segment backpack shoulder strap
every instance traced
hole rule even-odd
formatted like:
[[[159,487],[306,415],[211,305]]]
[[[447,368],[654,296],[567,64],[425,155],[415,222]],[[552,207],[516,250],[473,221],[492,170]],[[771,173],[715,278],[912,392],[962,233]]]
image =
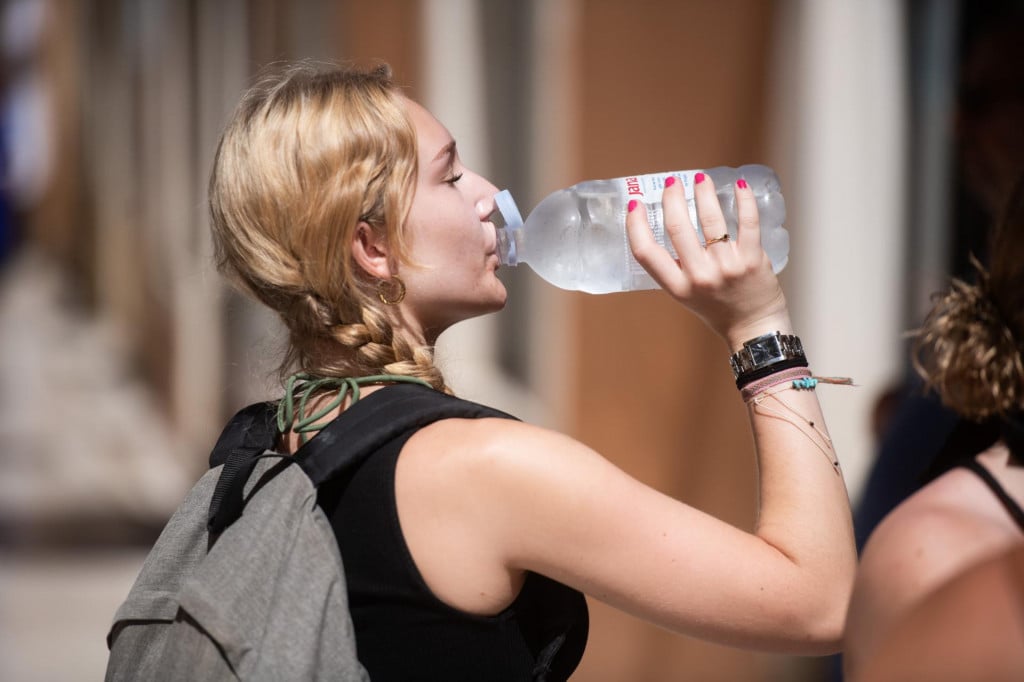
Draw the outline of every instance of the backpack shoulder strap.
[[[445,418],[481,418],[488,417],[516,419],[511,415],[483,405],[451,396],[417,384],[395,384],[376,391],[355,403],[321,430],[292,456],[284,460],[297,462],[316,487],[329,479],[352,471],[383,444],[401,434]],[[245,505],[244,489],[257,461],[276,446],[278,435],[276,423],[277,402],[263,402],[248,406],[235,415],[228,423],[210,455],[210,466],[224,465],[210,504],[208,530],[212,534],[220,533],[240,516]]]
[[[395,384],[374,392],[350,407],[296,452],[294,457],[316,486],[330,479],[350,472],[385,443],[411,429],[416,429],[445,418],[483,418],[488,417],[516,419],[511,415],[483,405],[451,396],[417,384]]]
[[[264,402],[251,405],[238,412],[227,424],[210,455],[210,468],[224,464],[210,502],[207,529],[212,534],[220,533],[241,515],[244,504],[244,489],[260,456],[266,451],[274,449],[277,438],[276,415],[276,402]]]

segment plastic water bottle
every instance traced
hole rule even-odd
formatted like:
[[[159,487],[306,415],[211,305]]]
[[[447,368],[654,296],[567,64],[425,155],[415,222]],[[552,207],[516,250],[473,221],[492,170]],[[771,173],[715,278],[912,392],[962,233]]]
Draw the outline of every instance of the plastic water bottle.
[[[526,263],[545,280],[561,288],[597,294],[657,288],[657,284],[636,261],[630,250],[625,228],[626,207],[630,199],[640,199],[647,208],[649,223],[656,239],[676,257],[675,251],[665,234],[661,199],[666,177],[673,176],[683,184],[692,222],[703,244],[705,240],[697,218],[693,192],[693,179],[698,169],[582,182],[547,196],[524,221],[510,193],[506,189],[496,195],[497,212],[505,225],[498,227],[499,254],[504,265]],[[736,180],[744,178],[756,197],[763,246],[777,274],[788,262],[789,238],[784,226],[785,206],[777,176],[770,168],[760,165],[746,165],[739,168],[719,167],[702,171],[713,180],[731,239],[737,239],[737,225],[734,188]]]

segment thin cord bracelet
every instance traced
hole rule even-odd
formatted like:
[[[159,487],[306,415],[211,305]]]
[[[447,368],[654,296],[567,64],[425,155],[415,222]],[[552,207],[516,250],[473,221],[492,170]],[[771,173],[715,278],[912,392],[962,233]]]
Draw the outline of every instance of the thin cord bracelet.
[[[811,441],[826,458],[837,475],[842,476],[840,463],[836,455],[831,438],[825,430],[813,420],[809,419],[784,402],[780,400],[777,394],[792,388],[783,382],[772,389],[762,391],[749,402],[753,410],[760,410],[767,414],[773,415],[791,424],[800,432]],[[773,400],[782,410],[774,409],[767,404],[768,399]]]
[[[794,368],[776,373],[748,385],[741,389],[741,398],[748,403],[762,393],[783,383],[791,382],[790,388],[797,390],[814,390],[818,384],[843,385],[851,386],[855,385],[852,379],[848,377],[830,377],[814,376],[805,368]]]
[[[811,373],[809,369],[805,367],[796,367],[777,372],[748,384],[741,389],[741,396],[744,402],[748,402],[759,394],[773,387],[792,380],[794,389],[797,383],[801,382],[805,383],[811,380]]]

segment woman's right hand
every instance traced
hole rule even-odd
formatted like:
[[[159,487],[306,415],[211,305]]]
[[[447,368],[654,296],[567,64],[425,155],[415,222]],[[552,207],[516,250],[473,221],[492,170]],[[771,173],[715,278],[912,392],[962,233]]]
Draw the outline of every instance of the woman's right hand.
[[[762,248],[756,200],[746,182],[738,182],[735,190],[738,222],[738,235],[736,241],[719,239],[727,234],[726,225],[711,177],[699,172],[695,177],[694,192],[698,218],[708,244],[703,246],[691,221],[682,184],[673,177],[667,183],[662,197],[665,230],[678,255],[678,261],[655,240],[642,203],[630,203],[626,221],[627,232],[634,256],[663,289],[699,316],[729,344],[731,350],[738,350],[745,341],[771,331],[792,332],[785,298],[767,255]]]

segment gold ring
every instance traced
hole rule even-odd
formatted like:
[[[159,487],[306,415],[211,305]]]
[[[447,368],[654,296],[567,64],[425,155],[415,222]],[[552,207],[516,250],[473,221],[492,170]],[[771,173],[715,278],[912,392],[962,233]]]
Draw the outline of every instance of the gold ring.
[[[731,239],[728,233],[727,233],[719,237],[711,239],[706,241],[704,247],[705,249],[709,246],[716,243],[727,242]]]

